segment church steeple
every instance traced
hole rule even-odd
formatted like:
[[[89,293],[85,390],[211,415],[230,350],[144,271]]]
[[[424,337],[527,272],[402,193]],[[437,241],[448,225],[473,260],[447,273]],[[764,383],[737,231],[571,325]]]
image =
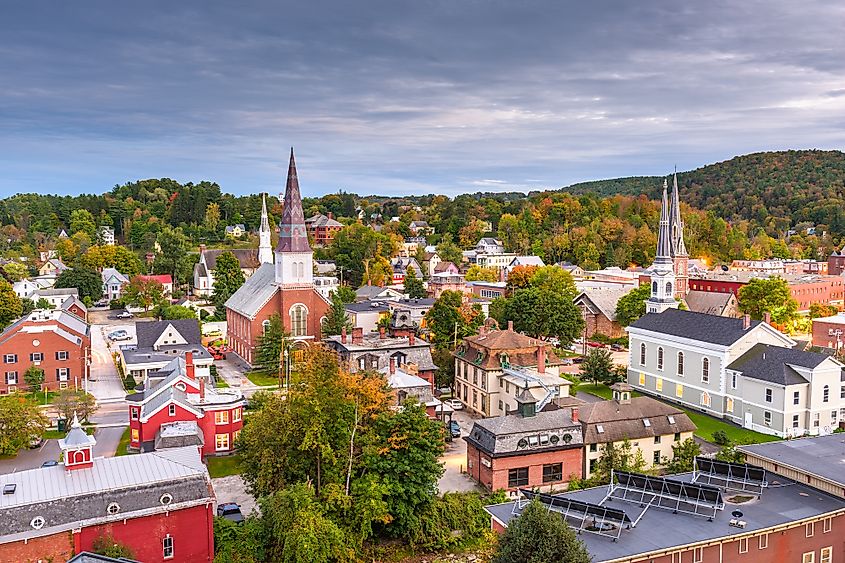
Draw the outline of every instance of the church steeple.
[[[277,284],[291,286],[313,286],[313,252],[308,241],[308,237],[304,217],[293,149],[291,148],[289,166],[283,203],[284,207],[282,218],[279,226],[280,236],[275,251],[275,280]]]
[[[685,246],[683,232],[684,225],[681,216],[679,200],[679,192],[677,180],[677,173],[675,172],[673,176],[673,187],[670,208],[670,228],[672,239],[672,256],[688,256]]]
[[[657,251],[655,259],[655,263],[671,263],[672,250],[667,191],[667,183],[664,179],[662,198],[661,212],[659,224]]]
[[[259,232],[259,239],[258,260],[260,264],[269,263],[273,263],[273,251],[271,243],[271,234],[266,205],[266,194],[262,194],[262,207],[261,222]]]
[[[677,308],[678,304],[675,298],[675,284],[676,280],[672,256],[671,237],[669,213],[669,204],[667,192],[667,183],[664,179],[661,207],[661,212],[658,233],[657,253],[651,269],[651,289],[650,296],[646,303],[646,309],[648,313],[659,313],[669,308]]]

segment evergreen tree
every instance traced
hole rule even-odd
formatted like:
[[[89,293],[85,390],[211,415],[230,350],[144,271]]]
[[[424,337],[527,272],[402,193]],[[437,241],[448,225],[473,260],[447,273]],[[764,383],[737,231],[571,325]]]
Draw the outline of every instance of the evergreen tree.
[[[80,299],[85,300],[86,297],[92,302],[98,301],[102,296],[102,279],[100,273],[91,268],[80,265],[73,268],[65,270],[57,276],[54,288],[74,288],[78,289]]]
[[[615,383],[616,376],[611,353],[607,349],[597,348],[592,348],[588,352],[581,366],[582,379],[592,380],[596,385],[599,383],[610,384]]]
[[[254,360],[254,370],[269,375],[279,375],[282,366],[283,356],[283,349],[286,336],[282,320],[279,314],[274,314],[270,316],[262,334],[258,336]]]
[[[404,280],[404,290],[410,299],[420,299],[426,297],[426,291],[422,280],[417,277],[416,272],[413,268],[408,268]]]
[[[233,294],[246,282],[238,260],[232,252],[223,252],[217,258],[214,270],[214,281],[212,301],[218,309],[223,309],[225,303],[229,298]]]
[[[321,328],[323,336],[339,335],[345,327],[348,331],[352,331],[353,325],[345,309],[345,305],[341,297],[338,292],[333,292],[331,298],[331,306],[326,316],[323,320]]]
[[[518,518],[512,519],[508,527],[499,540],[493,563],[588,563],[592,560],[584,545],[578,538],[560,514],[546,509],[537,499],[531,501]]]
[[[4,328],[13,320],[21,316],[23,311],[23,305],[21,300],[16,294],[11,284],[3,278],[0,278],[0,331]]]

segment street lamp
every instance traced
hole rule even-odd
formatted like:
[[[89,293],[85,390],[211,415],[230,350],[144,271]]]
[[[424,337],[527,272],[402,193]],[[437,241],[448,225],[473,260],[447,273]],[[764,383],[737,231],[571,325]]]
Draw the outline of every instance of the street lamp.
[[[286,379],[285,382],[285,387],[286,393],[289,389],[290,374],[290,370],[289,353],[287,347],[285,347],[283,351],[284,358],[285,372]]]

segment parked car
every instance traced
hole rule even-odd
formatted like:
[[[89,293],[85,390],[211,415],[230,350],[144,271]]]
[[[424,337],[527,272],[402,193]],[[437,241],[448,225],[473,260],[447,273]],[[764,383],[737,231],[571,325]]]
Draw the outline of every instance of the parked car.
[[[587,345],[590,347],[597,348],[605,348],[606,346],[605,344],[598,342],[592,341],[588,341]]]
[[[612,350],[617,351],[625,351],[625,347],[620,344],[612,344],[611,347]]]
[[[42,463],[41,467],[44,468],[49,467],[53,467],[58,465],[58,462],[55,460],[47,460]]]
[[[445,404],[449,405],[453,410],[463,410],[464,407],[462,402],[458,399],[457,398],[453,398],[445,401]]]
[[[118,319],[129,319],[133,318],[134,315],[130,312],[126,310],[124,310],[117,314],[116,317]]]
[[[130,340],[131,338],[127,331],[123,330],[118,330],[108,334],[108,338],[113,341],[121,341]]]
[[[573,363],[573,362],[572,358],[564,358],[561,360],[563,365],[572,365]]]
[[[575,364],[580,364],[584,362],[584,357],[582,356],[577,356],[572,358],[572,362]]]
[[[237,524],[242,524],[244,521],[244,517],[241,511],[240,506],[236,503],[224,503],[217,506],[217,516],[228,520]]]
[[[45,442],[44,438],[40,436],[35,436],[31,438],[31,439],[28,446],[30,449],[36,449],[41,447]]]
[[[452,438],[459,438],[461,435],[461,427],[457,421],[453,420],[449,422],[449,430]]]
[[[226,359],[226,346],[212,346],[210,345],[206,347],[208,351],[211,355],[214,360]]]

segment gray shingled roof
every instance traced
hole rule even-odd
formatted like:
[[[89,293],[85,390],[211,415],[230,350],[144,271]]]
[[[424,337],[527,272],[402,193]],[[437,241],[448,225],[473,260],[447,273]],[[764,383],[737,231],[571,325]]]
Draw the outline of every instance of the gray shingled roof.
[[[696,426],[682,409],[646,396],[632,397],[629,403],[619,403],[614,400],[608,400],[584,404],[580,409],[580,419],[584,427],[584,442],[588,444],[614,442],[626,439],[634,440],[656,436],[694,431]],[[645,426],[644,419],[649,419],[649,426]],[[602,432],[598,432],[598,425],[602,426]],[[670,415],[675,422],[669,421]]]
[[[275,294],[278,288],[275,282],[275,265],[271,263],[266,263],[261,265],[227,301],[225,307],[252,319]]]
[[[729,346],[744,336],[751,330],[760,325],[762,321],[752,320],[748,330],[743,327],[744,319],[724,317],[670,308],[663,312],[646,314],[630,325],[630,328],[638,329],[721,345]]]
[[[685,297],[685,301],[690,311],[714,315],[720,315],[724,310],[733,298],[733,294],[729,293],[719,293],[695,290],[690,290]]]
[[[483,419],[475,421],[469,435],[464,439],[479,449],[493,456],[516,455],[523,453],[534,453],[540,451],[551,451],[571,447],[580,446],[583,442],[581,424],[572,421],[571,409],[564,408],[555,410],[546,410],[528,418],[513,414]],[[541,446],[539,442],[533,447],[519,447],[520,440],[538,434],[557,435],[559,439],[554,443],[550,442]],[[563,437],[564,433],[569,435],[568,443]]]
[[[234,255],[242,269],[250,269],[257,268],[260,264],[258,260],[258,253],[257,249],[252,248],[248,249],[221,249],[205,250],[203,254],[208,269],[214,270],[216,266],[216,261],[222,253],[228,252]]]
[[[588,289],[582,292],[572,301],[577,303],[582,300],[588,300],[599,309],[602,314],[611,321],[616,321],[616,308],[619,300],[630,291],[630,288],[621,289],[619,288],[600,288],[598,289]]]
[[[794,366],[813,369],[831,356],[822,354],[762,344],[757,344],[726,367],[729,369],[741,372],[743,376],[781,385],[790,385],[807,383],[806,379],[790,366]]]
[[[143,348],[151,348],[170,324],[189,344],[196,345],[201,345],[201,335],[199,326],[199,322],[195,319],[180,319],[178,320],[167,320],[138,323],[136,324],[137,346],[139,350]]]

